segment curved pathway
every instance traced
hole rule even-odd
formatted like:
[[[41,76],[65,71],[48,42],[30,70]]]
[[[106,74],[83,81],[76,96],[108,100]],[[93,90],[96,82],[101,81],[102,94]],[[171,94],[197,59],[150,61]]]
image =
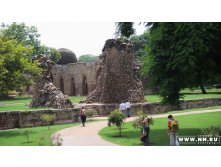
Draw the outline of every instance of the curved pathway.
[[[99,131],[107,126],[107,120],[103,120],[105,121],[100,121],[86,124],[85,128],[84,126],[83,128],[82,125],[70,127],[57,132],[52,135],[52,139],[53,138],[59,134],[62,139],[62,146],[117,146],[119,145],[108,142],[103,139],[98,135]],[[213,109],[211,110],[193,111],[189,112],[177,113],[173,114],[173,116],[186,115],[203,113],[214,112],[221,112],[221,109]],[[169,115],[167,114],[159,114],[157,115],[152,115],[153,118],[157,118],[166,117]],[[126,118],[126,122],[131,121],[136,117]],[[97,119],[103,119],[108,117],[101,117]]]

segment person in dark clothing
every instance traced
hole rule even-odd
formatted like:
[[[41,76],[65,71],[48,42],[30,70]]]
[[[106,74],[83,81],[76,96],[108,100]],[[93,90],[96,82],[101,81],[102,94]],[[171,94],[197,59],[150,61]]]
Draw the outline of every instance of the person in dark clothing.
[[[143,127],[143,135],[142,135],[144,143],[144,146],[149,146],[149,134],[150,130],[149,123],[151,119],[147,118],[146,117],[143,121],[144,126]]]
[[[86,120],[87,115],[86,117],[85,107],[84,109],[83,105],[80,111],[80,116],[82,123],[83,126],[85,126]]]

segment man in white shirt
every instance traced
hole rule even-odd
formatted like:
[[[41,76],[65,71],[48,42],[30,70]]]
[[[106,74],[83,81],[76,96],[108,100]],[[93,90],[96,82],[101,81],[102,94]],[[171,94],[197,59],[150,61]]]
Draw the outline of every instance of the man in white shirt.
[[[123,112],[122,113],[126,115],[126,107],[124,102],[123,101],[120,105],[119,110]]]
[[[131,112],[130,111],[131,105],[129,101],[127,100],[126,104],[125,102],[126,110],[126,114],[128,118],[131,116]]]

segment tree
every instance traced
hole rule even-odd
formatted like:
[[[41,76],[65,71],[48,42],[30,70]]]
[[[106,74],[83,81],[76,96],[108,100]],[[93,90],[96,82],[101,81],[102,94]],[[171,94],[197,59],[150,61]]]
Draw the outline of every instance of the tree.
[[[44,55],[47,55],[52,61],[56,63],[60,60],[61,56],[60,52],[58,52],[58,50],[54,48],[45,46],[46,45],[41,45],[40,47],[40,51],[39,52]]]
[[[28,83],[34,78],[39,76],[41,73],[41,67],[40,69],[39,64],[36,60],[35,62],[30,61],[29,56],[32,52],[32,50],[20,44],[15,40],[10,40],[3,38],[0,37],[0,90],[0,96],[7,96],[9,91],[15,90],[19,89]]]
[[[201,88],[203,93],[205,93],[204,84],[210,80],[214,80],[212,79],[216,76],[221,74],[215,70],[219,68],[218,64],[214,61],[214,56],[216,52],[216,43],[221,41],[220,35],[221,29],[220,23],[159,23],[151,28],[148,48],[146,48],[148,55],[144,61],[143,68],[143,72],[151,76],[152,80],[152,85],[158,85],[160,89],[160,94],[162,98],[162,102],[173,104],[179,104],[179,98],[183,96],[179,93],[181,89],[188,87],[190,88],[198,86]]]
[[[83,55],[79,57],[79,61],[77,62],[82,62],[86,63],[91,62],[97,59],[97,56],[92,55],[88,54],[84,55]]]
[[[117,22],[116,24],[115,22],[116,28],[116,30],[115,35],[117,36],[129,38],[131,35],[135,34],[135,29],[133,27],[134,23],[132,22]]]
[[[133,50],[136,58],[140,60],[142,60],[142,57],[145,56],[146,52],[145,54],[145,48],[148,44],[148,34],[150,33],[145,33],[141,35],[135,35],[131,36],[130,40],[133,45]]]
[[[40,34],[38,34],[37,28],[33,26],[29,27],[24,24],[26,23],[19,23],[13,22],[13,23],[9,25],[5,25],[4,22],[1,27],[1,33],[3,37],[6,37],[10,40],[15,40],[19,43],[24,46],[27,46],[34,50],[33,51],[31,54],[31,56],[37,55],[40,54],[40,39],[39,41]]]
[[[60,58],[60,54],[55,48],[51,48],[41,44],[40,40],[39,39],[40,35],[38,32],[37,28],[33,26],[26,26],[26,24],[24,23],[19,23],[13,22],[13,23],[9,25],[5,25],[4,22],[1,26],[0,34],[1,36],[10,40],[16,40],[18,43],[31,49],[32,51],[29,56],[32,58],[34,56],[42,54],[46,55],[52,60],[56,63]]]
[[[108,122],[113,124],[116,125],[119,131],[119,135],[122,136],[122,132],[121,134],[122,129],[122,125],[124,121],[125,117],[125,116],[122,112],[118,110],[114,110],[114,112],[113,110],[109,116],[108,121]]]
[[[143,60],[142,73],[149,76],[152,84],[154,87],[158,86],[160,91],[159,91],[163,103],[178,104],[181,97],[180,90],[184,88],[189,88],[200,87],[203,93],[206,93],[204,86],[206,84],[210,85],[217,82],[220,82],[221,74],[221,51],[220,47],[221,43],[221,23],[145,23],[148,28],[148,44],[145,48],[145,56]],[[125,36],[123,32],[132,32],[133,25],[127,27],[125,23],[117,23],[117,32]],[[131,36],[134,33],[130,33]]]
[[[144,113],[143,112],[142,110],[137,113],[137,117],[133,120],[132,126],[135,128],[140,130],[141,134],[143,133],[143,129],[144,125],[143,120],[146,118],[148,118],[148,115]],[[152,124],[153,124],[153,120],[151,116],[149,119],[150,119],[149,125]]]

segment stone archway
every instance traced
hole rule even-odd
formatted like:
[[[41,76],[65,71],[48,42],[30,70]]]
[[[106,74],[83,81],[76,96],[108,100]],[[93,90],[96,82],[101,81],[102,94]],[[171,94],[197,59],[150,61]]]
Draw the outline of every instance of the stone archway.
[[[62,77],[60,79],[60,90],[63,94],[64,92],[64,81]]]
[[[75,81],[73,77],[71,79],[71,95],[75,96],[76,94],[76,92]]]
[[[84,76],[82,80],[82,95],[87,95],[88,93],[88,86],[86,76]]]

